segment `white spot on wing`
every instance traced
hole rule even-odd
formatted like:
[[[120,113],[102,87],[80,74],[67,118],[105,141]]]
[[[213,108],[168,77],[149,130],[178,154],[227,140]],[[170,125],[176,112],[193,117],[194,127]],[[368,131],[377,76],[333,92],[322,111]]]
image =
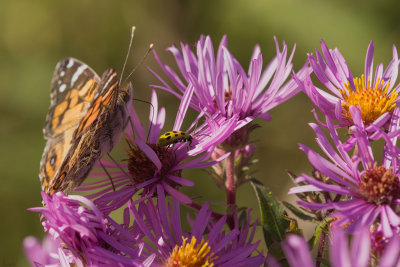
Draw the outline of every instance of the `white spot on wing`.
[[[73,60],[68,60],[66,67],[69,68],[71,68],[73,65]]]
[[[65,75],[65,71],[61,71],[60,74],[61,78],[62,77]]]
[[[73,75],[71,79],[71,85],[72,87],[78,78],[87,67],[84,65],[83,65],[79,67]]]
[[[62,92],[66,89],[66,84],[62,84],[59,88],[59,92],[63,93]]]

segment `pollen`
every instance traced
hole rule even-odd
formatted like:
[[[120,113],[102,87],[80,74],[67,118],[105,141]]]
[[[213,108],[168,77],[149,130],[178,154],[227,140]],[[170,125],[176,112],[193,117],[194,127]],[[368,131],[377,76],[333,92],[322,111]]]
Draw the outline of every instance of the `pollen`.
[[[213,261],[218,257],[213,255],[215,254],[210,252],[211,248],[208,244],[208,240],[206,243],[203,238],[199,244],[194,236],[191,239],[190,243],[187,243],[187,238],[182,237],[183,242],[181,246],[175,246],[171,254],[165,263],[164,267],[213,267],[214,265]]]
[[[359,78],[354,78],[355,90],[352,89],[349,82],[344,83],[345,89],[339,90],[344,100],[342,104],[343,108],[342,116],[345,121],[353,122],[352,119],[349,108],[353,105],[359,107],[361,111],[361,115],[363,122],[367,125],[373,122],[383,114],[387,112],[391,112],[395,107],[398,94],[393,91],[388,94],[390,84],[388,81],[384,87],[384,81],[378,78],[374,86],[371,83],[370,77],[368,77],[368,82],[365,84],[364,74]]]
[[[368,202],[373,203],[377,205],[386,204],[390,205],[392,202],[392,200],[400,197],[400,184],[398,176],[392,172],[392,168],[387,169],[383,166],[379,166],[375,163],[372,169],[366,171],[362,174],[361,178],[360,189],[360,193],[365,197]]]

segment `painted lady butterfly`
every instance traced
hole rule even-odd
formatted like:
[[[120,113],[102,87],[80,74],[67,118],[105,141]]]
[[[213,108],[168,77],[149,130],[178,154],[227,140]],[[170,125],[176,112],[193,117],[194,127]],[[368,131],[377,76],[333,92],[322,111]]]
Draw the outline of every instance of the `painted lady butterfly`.
[[[89,66],[73,58],[67,58],[60,61],[56,67],[51,85],[51,102],[44,129],[44,136],[47,141],[41,160],[39,177],[44,191],[51,195],[56,192],[61,191],[69,193],[83,182],[97,161],[105,154],[109,152],[120,138],[129,120],[127,109],[132,100],[132,86],[120,87],[115,70],[109,69],[104,73],[101,79]]]

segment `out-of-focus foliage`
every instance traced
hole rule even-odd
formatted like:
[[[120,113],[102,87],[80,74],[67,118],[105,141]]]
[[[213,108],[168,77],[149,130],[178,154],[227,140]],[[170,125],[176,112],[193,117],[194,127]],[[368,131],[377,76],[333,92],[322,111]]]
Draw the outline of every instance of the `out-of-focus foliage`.
[[[194,44],[200,34],[210,34],[215,41],[228,34],[230,49],[243,65],[247,63],[255,43],[260,44],[266,63],[273,57],[275,50],[272,38],[275,34],[280,41],[285,40],[290,46],[297,42],[297,48],[294,60],[296,70],[304,64],[307,52],[313,52],[322,37],[330,47],[338,46],[356,75],[361,74],[366,49],[370,40],[374,38],[376,50],[376,61],[387,63],[391,57],[392,43],[399,45],[400,25],[396,13],[400,4],[395,1],[320,1],[316,0],[222,1],[181,1],[86,0],[58,1],[2,0],[0,4],[0,142],[1,149],[0,160],[1,183],[0,190],[0,210],[3,214],[0,229],[0,264],[6,266],[27,265],[21,250],[21,243],[24,236],[32,234],[42,236],[42,228],[36,215],[25,210],[40,203],[38,168],[43,147],[42,128],[49,103],[49,85],[56,62],[66,56],[73,56],[87,63],[100,74],[107,68],[112,66],[121,71],[130,36],[130,29],[134,24],[137,28],[132,55],[128,62],[128,69],[132,68],[144,54],[149,44],[153,43],[163,60],[172,64],[172,57],[163,50],[171,44],[179,44],[180,40]],[[278,198],[283,199],[290,184],[285,171],[289,169],[299,173],[310,170],[306,158],[297,147],[298,141],[312,146],[313,133],[306,123],[313,120],[310,111],[311,105],[304,95],[299,95],[272,111],[274,121],[263,124],[256,132],[260,164],[256,166],[259,171],[255,176],[270,188]],[[159,69],[150,55],[132,77],[136,98],[149,99],[150,91],[147,85],[157,81],[146,71],[144,64]],[[203,172],[187,173],[208,189],[196,194],[208,199],[214,199],[222,203],[224,195],[218,189],[210,190],[213,181]],[[161,104],[166,106],[171,128],[178,101],[172,96],[162,93]],[[245,186],[238,194],[239,204],[256,208],[256,200],[244,196],[252,195],[250,186]]]

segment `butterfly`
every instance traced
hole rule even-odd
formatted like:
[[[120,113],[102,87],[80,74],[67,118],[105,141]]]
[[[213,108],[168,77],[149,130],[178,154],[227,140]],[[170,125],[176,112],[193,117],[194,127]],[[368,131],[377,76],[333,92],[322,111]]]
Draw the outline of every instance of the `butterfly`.
[[[60,61],[56,66],[51,85],[51,91],[50,95],[51,101],[45,124],[43,129],[44,137],[47,141],[40,164],[39,176],[43,190],[50,195],[61,190],[67,194],[77,187],[83,182],[98,160],[108,153],[119,140],[129,121],[128,108],[132,100],[132,84],[120,87],[115,70],[111,69],[106,70],[101,78],[88,66],[75,58],[67,58]]]

